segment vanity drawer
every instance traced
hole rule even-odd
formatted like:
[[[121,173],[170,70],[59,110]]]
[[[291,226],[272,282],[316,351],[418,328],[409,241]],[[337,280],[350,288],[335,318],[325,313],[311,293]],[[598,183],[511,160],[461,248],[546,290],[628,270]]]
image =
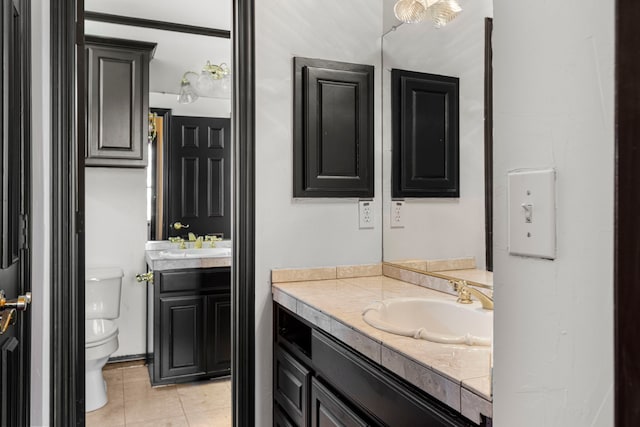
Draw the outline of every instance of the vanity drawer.
[[[230,291],[231,276],[230,267],[219,267],[221,268],[203,269],[175,270],[155,272],[154,274],[156,283],[161,293],[169,292],[192,291]]]
[[[296,426],[307,426],[309,413],[308,411],[309,395],[311,376],[311,371],[295,359],[290,354],[280,347],[276,347],[274,365],[274,397],[276,401],[290,417]]]
[[[358,407],[363,408],[383,425],[392,426],[468,427],[474,425],[459,414],[429,396],[416,392],[402,384],[397,378],[357,354],[347,347],[320,331],[312,330],[312,343],[313,365],[316,375],[328,383],[348,400]]]

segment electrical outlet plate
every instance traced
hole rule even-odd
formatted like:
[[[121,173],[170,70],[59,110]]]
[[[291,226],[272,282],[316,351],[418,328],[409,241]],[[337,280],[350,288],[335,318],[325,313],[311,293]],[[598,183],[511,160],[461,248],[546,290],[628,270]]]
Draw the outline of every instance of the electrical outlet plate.
[[[404,228],[404,218],[403,213],[404,201],[398,200],[392,200],[391,203],[390,220],[391,224],[391,228]]]
[[[359,229],[370,229],[374,228],[374,211],[373,207],[374,205],[372,200],[360,200],[359,203]]]

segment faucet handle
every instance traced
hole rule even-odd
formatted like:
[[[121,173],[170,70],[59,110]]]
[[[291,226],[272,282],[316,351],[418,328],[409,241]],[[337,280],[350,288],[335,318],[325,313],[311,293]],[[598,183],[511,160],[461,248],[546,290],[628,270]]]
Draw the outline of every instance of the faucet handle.
[[[452,284],[454,290],[458,293],[458,297],[457,302],[463,304],[470,304],[473,302],[471,298],[471,293],[468,288],[468,284],[467,284],[466,280],[449,280],[449,283]]]
[[[217,246],[214,244],[218,241],[222,241],[223,240],[221,237],[214,235],[206,235],[204,240],[210,242],[210,247],[213,248]]]

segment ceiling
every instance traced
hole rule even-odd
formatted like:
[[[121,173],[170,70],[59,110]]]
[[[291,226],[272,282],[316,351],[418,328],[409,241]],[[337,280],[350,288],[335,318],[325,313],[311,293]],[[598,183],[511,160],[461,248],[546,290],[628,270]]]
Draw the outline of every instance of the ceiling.
[[[227,30],[231,30],[232,14],[231,0],[134,0],[85,0],[85,10],[163,21]]]

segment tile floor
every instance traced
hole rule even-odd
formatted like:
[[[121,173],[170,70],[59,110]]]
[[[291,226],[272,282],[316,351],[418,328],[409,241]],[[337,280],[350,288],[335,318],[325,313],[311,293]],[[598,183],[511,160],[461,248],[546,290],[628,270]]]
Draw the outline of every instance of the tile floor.
[[[86,422],[87,427],[161,427],[231,427],[231,388],[229,379],[205,381],[151,388],[146,365],[105,370],[104,375],[108,388],[109,401],[107,405],[93,412],[87,413]]]

